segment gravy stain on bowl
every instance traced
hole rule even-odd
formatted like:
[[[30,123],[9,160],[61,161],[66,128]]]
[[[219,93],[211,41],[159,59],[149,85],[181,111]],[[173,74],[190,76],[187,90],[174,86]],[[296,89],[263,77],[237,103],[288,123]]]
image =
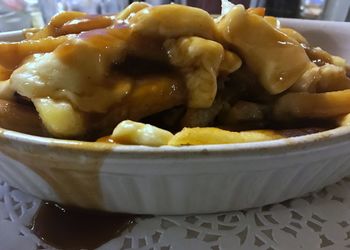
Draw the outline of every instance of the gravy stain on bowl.
[[[65,207],[55,203],[49,202],[43,202],[33,219],[31,227],[31,231],[39,238],[51,246],[61,249],[95,249],[105,243],[121,235],[126,230],[130,230],[135,224],[136,215],[111,213],[80,209],[71,207]]]
[[[75,205],[83,208],[96,209],[104,209],[104,204],[99,175],[105,158],[109,151],[110,147],[103,152],[88,152],[86,154],[74,151],[74,147],[81,148],[81,145],[69,145],[67,149],[54,146],[21,147],[21,148],[12,146],[10,141],[5,140],[1,140],[0,147],[1,152],[12,159],[21,163],[45,180],[54,191],[59,198],[61,203],[67,205]]]

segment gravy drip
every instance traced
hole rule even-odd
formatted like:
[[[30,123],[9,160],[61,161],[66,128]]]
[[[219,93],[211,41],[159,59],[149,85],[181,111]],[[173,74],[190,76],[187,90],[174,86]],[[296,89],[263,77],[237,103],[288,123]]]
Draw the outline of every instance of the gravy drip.
[[[70,154],[66,151],[63,151],[59,148],[55,148],[46,152],[43,148],[33,148],[25,149],[13,148],[10,141],[2,141],[0,148],[1,153],[2,153],[26,166],[29,170],[27,171],[32,171],[42,178],[55,192],[63,204],[70,205],[79,204],[80,207],[98,209],[103,209],[103,196],[99,176],[103,162],[107,153],[95,154],[90,157],[80,155],[81,158],[88,158],[83,162],[69,162],[63,157],[60,158],[59,155],[65,155]],[[69,157],[77,157],[73,149],[71,154],[74,155]],[[24,171],[20,168],[15,171]],[[56,151],[54,157],[52,151]],[[107,152],[110,147],[106,146]]]
[[[48,244],[59,249],[94,249],[114,238],[120,235],[121,233],[134,225],[136,217],[135,215],[126,214],[110,213],[86,210],[70,207],[64,207],[58,204],[50,202],[43,202],[33,220],[31,230],[35,235]]]

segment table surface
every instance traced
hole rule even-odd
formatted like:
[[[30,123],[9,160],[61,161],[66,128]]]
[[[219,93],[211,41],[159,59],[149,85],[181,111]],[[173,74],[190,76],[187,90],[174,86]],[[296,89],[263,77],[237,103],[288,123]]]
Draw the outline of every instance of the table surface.
[[[162,250],[187,249],[216,250],[231,249],[245,249],[249,250],[260,249],[268,250],[279,249],[311,249],[350,249],[350,178],[346,178],[341,181],[320,191],[301,198],[287,201],[282,203],[249,210],[209,215],[181,216],[162,216],[138,220],[136,226],[129,231],[125,232],[119,237],[108,242],[97,249],[146,249]],[[0,250],[21,249],[54,249],[44,243],[27,229],[42,201],[11,187],[6,182],[0,181]]]

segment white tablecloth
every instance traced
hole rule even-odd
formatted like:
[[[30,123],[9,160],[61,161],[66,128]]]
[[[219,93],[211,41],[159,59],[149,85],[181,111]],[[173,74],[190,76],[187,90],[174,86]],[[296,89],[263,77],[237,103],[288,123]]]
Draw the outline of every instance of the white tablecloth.
[[[138,220],[136,226],[129,232],[125,232],[119,237],[103,245],[98,249],[152,249],[156,250],[179,249],[221,250],[228,249],[245,249],[249,250],[260,249],[281,249],[286,250],[291,249],[333,249],[350,249],[350,178],[346,178],[338,183],[306,197],[292,200],[280,204],[244,211],[209,215],[187,216],[164,216]],[[0,182],[0,250],[19,249],[54,249],[41,241],[31,233],[27,226],[31,223],[33,217],[40,205],[40,200],[8,186],[5,182]]]

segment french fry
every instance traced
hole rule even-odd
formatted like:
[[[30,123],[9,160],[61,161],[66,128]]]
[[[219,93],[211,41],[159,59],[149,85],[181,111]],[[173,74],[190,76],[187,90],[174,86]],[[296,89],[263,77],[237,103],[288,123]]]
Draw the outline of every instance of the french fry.
[[[19,42],[5,43],[7,42],[0,42],[0,66],[9,70],[13,70],[17,68],[27,57],[37,53],[44,53],[51,52],[55,49],[61,44],[69,40],[68,36],[64,36],[56,38],[49,37],[38,40],[26,40]]]
[[[337,91],[322,93],[290,93],[283,96],[279,99],[275,105],[274,116],[279,120],[285,120],[291,118],[329,118],[350,113],[350,90],[345,90],[341,91]]]
[[[221,144],[229,144],[240,143],[255,142],[272,140],[284,138],[283,136],[273,131],[267,130],[246,131],[242,132],[233,132],[224,130],[217,128],[185,128],[175,135],[170,141],[168,145],[173,146],[196,145]]]
[[[85,14],[87,13],[70,11],[71,12],[62,12],[53,17],[50,22],[45,28],[31,34],[28,38],[32,40],[39,40],[51,36],[56,37],[65,35],[70,34],[77,34],[81,32],[86,31],[105,28],[114,24],[114,16],[96,16]]]

